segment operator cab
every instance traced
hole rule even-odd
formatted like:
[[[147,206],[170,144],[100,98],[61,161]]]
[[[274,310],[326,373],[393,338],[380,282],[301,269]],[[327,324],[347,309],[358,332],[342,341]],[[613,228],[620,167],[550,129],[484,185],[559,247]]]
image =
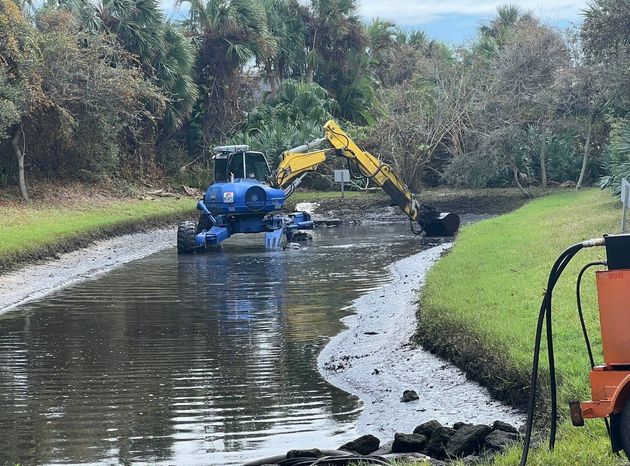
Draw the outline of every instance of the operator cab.
[[[213,148],[216,153],[213,157],[214,163],[214,174],[215,182],[222,183],[232,182],[236,179],[241,179],[256,180],[264,183],[271,172],[267,161],[263,153],[249,150],[249,146],[245,145],[233,145],[231,146],[220,146]]]

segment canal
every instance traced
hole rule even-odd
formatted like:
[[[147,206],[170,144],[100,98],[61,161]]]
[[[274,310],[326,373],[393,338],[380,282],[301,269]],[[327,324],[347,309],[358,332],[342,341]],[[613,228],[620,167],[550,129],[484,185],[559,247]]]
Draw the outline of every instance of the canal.
[[[338,333],[354,299],[389,282],[384,266],[423,249],[404,223],[317,229],[313,243],[299,250],[264,251],[261,236],[234,237],[219,252],[179,257],[172,248],[123,266],[95,280],[86,281],[0,315],[0,463],[41,464],[64,463],[239,464],[245,460],[277,454],[296,447],[334,448],[356,436],[354,424],[362,408],[358,399],[326,383],[317,370],[317,356],[328,338]]]

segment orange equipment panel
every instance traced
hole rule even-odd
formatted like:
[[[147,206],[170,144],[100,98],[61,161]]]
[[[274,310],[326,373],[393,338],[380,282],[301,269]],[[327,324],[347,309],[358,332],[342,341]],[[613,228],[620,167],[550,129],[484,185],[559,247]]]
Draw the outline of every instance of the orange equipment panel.
[[[605,363],[611,365],[630,365],[630,270],[610,270],[596,272],[602,339],[604,358]]]

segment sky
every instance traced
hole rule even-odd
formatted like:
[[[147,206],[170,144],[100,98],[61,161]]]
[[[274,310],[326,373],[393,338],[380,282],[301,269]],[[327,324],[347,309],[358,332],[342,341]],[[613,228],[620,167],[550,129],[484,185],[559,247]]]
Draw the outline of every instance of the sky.
[[[405,29],[421,29],[425,31],[433,38],[443,40],[453,45],[461,43],[473,38],[478,27],[486,21],[494,16],[497,6],[508,3],[519,6],[524,10],[532,12],[541,18],[545,23],[563,28],[581,21],[581,13],[587,6],[590,0],[505,0],[501,1],[481,0],[359,0],[359,12],[368,21],[375,17],[390,19]]]
[[[473,38],[480,25],[494,16],[497,6],[508,3],[519,6],[524,10],[533,12],[547,24],[563,28],[581,21],[581,13],[587,6],[590,0],[503,0],[499,1],[489,0],[358,0],[359,13],[367,23],[376,17],[392,20],[398,25],[407,30],[425,30],[430,37],[455,45],[463,43]],[[168,17],[179,17],[185,7],[174,8],[175,0],[159,0]]]

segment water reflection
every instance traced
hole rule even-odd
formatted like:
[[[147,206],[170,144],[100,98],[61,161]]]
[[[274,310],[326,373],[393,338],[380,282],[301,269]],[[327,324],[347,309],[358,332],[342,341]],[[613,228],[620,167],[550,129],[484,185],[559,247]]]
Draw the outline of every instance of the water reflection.
[[[316,231],[314,245],[299,251],[265,252],[258,236],[232,241],[219,253],[178,257],[172,249],[124,266],[102,277],[68,289],[0,317],[0,463],[102,463],[121,462],[235,464],[246,458],[274,454],[296,446],[335,447],[353,436],[353,423],[361,407],[357,399],[323,382],[315,367],[316,356],[328,337],[340,331],[344,309],[358,294],[383,284],[383,265],[417,250],[421,247],[403,226],[348,227]]]

